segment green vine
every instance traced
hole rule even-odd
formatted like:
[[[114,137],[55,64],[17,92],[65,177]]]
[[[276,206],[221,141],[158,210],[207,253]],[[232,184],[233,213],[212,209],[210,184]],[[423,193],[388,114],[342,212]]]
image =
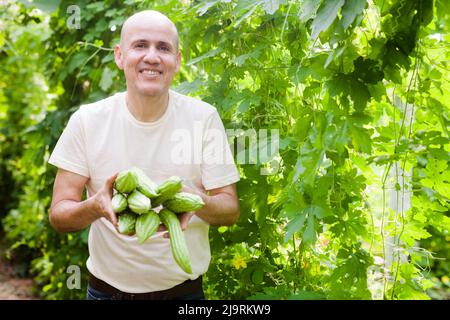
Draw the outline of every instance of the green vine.
[[[223,1],[117,1],[61,1],[54,12],[40,12],[9,0],[0,16],[4,22],[0,27],[0,115],[1,129],[0,198],[2,225],[11,256],[27,255],[26,272],[35,279],[37,293],[46,299],[83,298],[86,284],[87,230],[69,235],[56,234],[49,226],[47,217],[55,171],[46,161],[71,114],[82,104],[98,100],[125,89],[124,78],[114,61],[113,52],[123,21],[135,11],[151,8],[164,12],[175,22],[179,31],[183,65],[174,85],[175,90],[204,100],[217,108],[228,130],[279,130],[279,149],[270,165],[258,158],[256,163],[247,163],[253,146],[245,145],[241,155],[246,155],[247,162],[238,164],[241,177],[238,187],[241,204],[241,217],[237,225],[210,229],[212,260],[205,278],[205,291],[209,299],[412,299],[448,298],[448,264],[446,260],[450,209],[449,144],[450,108],[446,98],[450,91],[449,14],[444,0],[433,0],[258,1],[243,0]],[[69,290],[66,284],[68,265],[79,265],[83,272],[83,289]],[[70,29],[66,26],[68,5],[79,5],[82,14],[80,29]],[[397,212],[391,212],[388,204],[395,191]],[[260,170],[275,166],[271,175],[263,175]],[[411,194],[411,208],[404,207],[406,197]],[[229,137],[233,144],[239,144],[237,137]],[[272,138],[260,143],[267,148]],[[9,85],[16,82],[27,85]]]

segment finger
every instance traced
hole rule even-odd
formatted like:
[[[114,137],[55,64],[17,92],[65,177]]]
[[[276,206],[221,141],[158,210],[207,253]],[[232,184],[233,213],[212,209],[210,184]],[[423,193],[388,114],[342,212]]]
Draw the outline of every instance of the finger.
[[[111,198],[112,198],[113,194],[113,189],[115,180],[118,174],[117,172],[116,174],[115,174],[107,179],[105,183],[105,186],[108,193]]]
[[[170,237],[169,232],[165,232],[163,235],[163,238],[169,239]]]
[[[194,213],[193,212],[189,212],[184,214],[180,217],[180,224],[183,231],[188,227],[189,222],[192,217]]]
[[[186,216],[182,217],[182,218],[180,222],[181,229],[184,231],[187,227],[188,223],[188,219],[187,221]]]
[[[183,192],[187,192],[192,193],[193,189],[191,187],[184,185],[182,185],[182,190]]]
[[[116,227],[118,227],[118,222],[116,214],[113,212],[109,212],[109,215],[108,220]]]
[[[192,183],[188,185],[184,184],[182,186],[182,191],[186,192],[200,195],[201,194],[207,194],[207,193],[203,186],[200,186],[200,187]]]

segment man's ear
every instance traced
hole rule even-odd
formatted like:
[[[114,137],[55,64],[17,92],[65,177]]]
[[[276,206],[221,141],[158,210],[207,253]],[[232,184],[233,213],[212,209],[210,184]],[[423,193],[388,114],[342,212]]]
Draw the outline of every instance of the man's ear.
[[[178,51],[177,57],[175,73],[178,73],[180,69],[181,63],[181,51]]]
[[[114,50],[114,56],[116,64],[117,65],[119,69],[123,70],[123,62],[121,49],[119,44],[116,44]]]

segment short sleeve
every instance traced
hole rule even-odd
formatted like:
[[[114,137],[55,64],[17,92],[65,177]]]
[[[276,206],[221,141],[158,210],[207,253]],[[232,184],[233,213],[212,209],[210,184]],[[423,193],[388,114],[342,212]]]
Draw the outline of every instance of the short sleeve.
[[[201,167],[202,179],[202,183],[205,189],[209,190],[226,186],[235,183],[240,180],[239,174],[235,164],[223,123],[217,111],[214,111],[208,119],[205,126],[205,130],[203,136],[202,161]]]
[[[89,171],[87,163],[86,148],[86,143],[81,118],[81,112],[79,110],[72,114],[66,127],[60,137],[52,153],[48,162],[56,167],[82,175],[82,176],[89,177]]]

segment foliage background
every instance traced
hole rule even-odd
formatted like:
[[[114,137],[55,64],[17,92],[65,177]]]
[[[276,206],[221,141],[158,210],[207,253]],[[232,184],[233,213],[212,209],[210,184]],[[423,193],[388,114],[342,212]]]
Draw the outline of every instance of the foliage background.
[[[150,8],[165,12],[179,28],[183,66],[174,86],[176,91],[201,98],[217,107],[227,128],[246,132],[279,129],[279,151],[269,163],[262,153],[277,141],[270,136],[259,140],[259,150],[253,149],[240,138],[231,135],[230,142],[245,149],[236,149],[236,158],[246,156],[247,162],[238,164],[242,179],[238,185],[241,204],[241,218],[235,226],[211,228],[210,237],[213,259],[205,278],[205,292],[210,299],[449,299],[449,212],[450,204],[449,135],[450,113],[449,105],[450,17],[445,0],[329,0],[278,0],[140,1],[136,0],[74,1],[22,1],[2,0],[0,29],[0,215],[3,240],[9,245],[8,257],[15,263],[17,274],[34,277],[36,293],[46,299],[83,299],[86,285],[87,230],[70,234],[58,234],[48,225],[48,212],[55,169],[46,162],[70,115],[82,104],[100,99],[125,88],[123,76],[114,64],[112,50],[126,17],[139,10]],[[66,284],[69,265],[79,265],[83,271],[82,290],[69,290]],[[72,5],[80,9],[80,28],[70,28],[73,11],[67,9]],[[250,163],[251,153],[257,151],[257,163]],[[272,174],[261,174],[263,169]]]

